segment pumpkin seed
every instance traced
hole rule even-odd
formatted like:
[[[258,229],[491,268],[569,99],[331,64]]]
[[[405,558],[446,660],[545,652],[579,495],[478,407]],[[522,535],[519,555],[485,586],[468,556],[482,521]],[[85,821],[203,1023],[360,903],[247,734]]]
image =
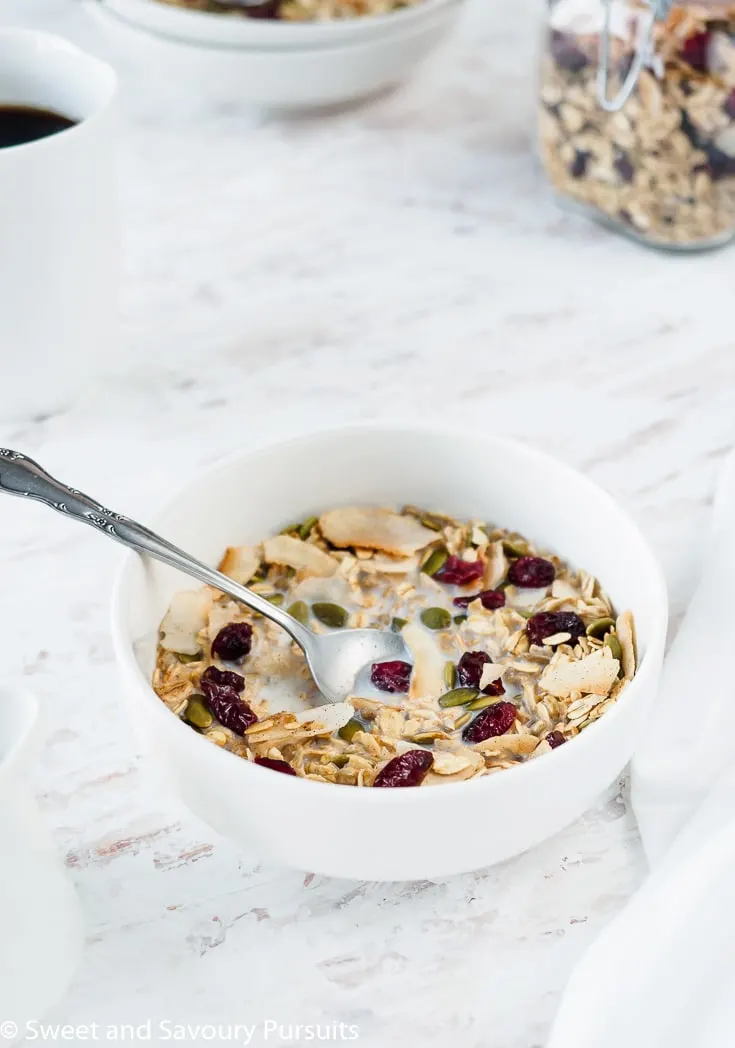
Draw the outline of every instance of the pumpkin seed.
[[[425,610],[421,613],[421,620],[426,627],[432,630],[442,630],[449,627],[452,621],[452,616],[448,610],[438,607],[433,607]]]
[[[432,577],[436,575],[446,563],[449,556],[448,551],[444,548],[439,548],[430,553],[424,562],[421,568],[422,572]]]
[[[449,708],[459,706],[464,706],[476,700],[480,694],[479,690],[475,688],[463,687],[449,691],[439,699],[439,706],[443,708]]]
[[[287,610],[288,614],[304,625],[307,625],[309,620],[309,609],[305,602],[301,601],[296,601],[289,606]]]
[[[527,543],[521,539],[512,538],[502,539],[503,550],[508,557],[517,558],[527,556],[529,551]]]
[[[317,523],[319,519],[315,516],[311,516],[301,524],[298,530],[299,536],[302,540],[306,540]]]
[[[471,711],[477,711],[482,710],[501,701],[498,696],[482,695],[467,706],[467,709]]]
[[[459,717],[455,724],[455,730],[459,730],[472,720],[472,714],[468,712]]]
[[[348,619],[348,612],[341,606],[333,603],[325,602],[312,603],[312,611],[316,618],[325,625],[331,628],[339,629],[344,627]]]
[[[410,738],[410,741],[417,744],[425,744],[433,742],[438,739],[446,737],[445,733],[439,730],[428,730],[416,734]]]
[[[459,614],[453,617],[453,622],[458,625],[468,620],[468,614]]]
[[[403,618],[398,617],[394,617],[391,621],[391,632],[398,633],[408,624],[408,620]]]
[[[441,514],[433,513],[423,510],[415,506],[408,505],[403,508],[403,513],[417,518],[421,524],[430,529],[438,532],[448,525],[453,525],[455,522],[450,518]]]
[[[620,665],[618,673],[620,679],[623,675],[623,664],[622,666],[623,654],[621,644],[616,634],[612,633],[607,633],[604,638],[604,645],[609,648],[614,658],[618,660]]]
[[[268,602],[276,606],[282,605],[284,598],[284,594],[280,593],[275,593],[267,596],[266,598]]]
[[[455,687],[456,681],[457,671],[455,663],[450,660],[445,663],[444,678],[446,687],[451,690]]]
[[[186,664],[195,662],[200,661],[203,657],[203,652],[199,652],[193,655],[182,653],[177,653],[177,657],[180,662]]]
[[[349,760],[349,756],[345,754],[340,755],[336,755],[333,759],[332,763],[339,769],[343,768],[348,764]]]
[[[359,732],[363,732],[367,730],[363,724],[358,719],[352,718],[338,730],[338,736],[343,740],[349,743],[353,741],[355,735]]]
[[[602,639],[605,634],[609,632],[611,628],[615,626],[615,620],[609,617],[605,617],[594,621],[586,627],[586,635],[598,639]]]
[[[184,716],[185,721],[196,728],[204,730],[208,728],[213,724],[214,718],[212,714],[205,705],[201,698],[193,697],[188,702]]]

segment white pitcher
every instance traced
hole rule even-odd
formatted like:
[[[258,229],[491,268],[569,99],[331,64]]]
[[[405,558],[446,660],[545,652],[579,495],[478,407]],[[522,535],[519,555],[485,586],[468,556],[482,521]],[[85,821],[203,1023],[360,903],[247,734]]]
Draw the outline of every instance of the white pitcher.
[[[22,1040],[29,1022],[41,1019],[44,1013],[62,998],[77,968],[83,944],[83,927],[78,899],[33,796],[27,777],[40,745],[39,706],[34,697],[4,689],[0,691],[0,1034],[3,1046]]]

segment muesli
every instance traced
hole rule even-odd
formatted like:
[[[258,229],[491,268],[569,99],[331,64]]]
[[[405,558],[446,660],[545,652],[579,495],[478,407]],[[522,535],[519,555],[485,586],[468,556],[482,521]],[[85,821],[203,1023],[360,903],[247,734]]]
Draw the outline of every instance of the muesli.
[[[247,6],[234,0],[158,0],[172,5],[194,10],[260,19],[292,21],[322,21],[385,14],[418,4],[423,0],[264,0],[259,4]]]
[[[280,605],[317,632],[340,628],[371,627],[401,631],[412,660],[374,664],[359,693],[339,705],[323,706],[300,650],[278,626],[208,587],[176,594],[161,625],[153,686],[165,705],[211,742],[272,770],[325,782],[366,787],[432,785],[485,776],[556,749],[601,716],[618,698],[636,670],[636,646],[632,613],[617,614],[596,578],[549,553],[540,554],[527,538],[479,520],[464,521],[408,505],[402,509],[352,507],[333,509],[289,527],[258,545],[228,548],[219,566],[224,573]]]

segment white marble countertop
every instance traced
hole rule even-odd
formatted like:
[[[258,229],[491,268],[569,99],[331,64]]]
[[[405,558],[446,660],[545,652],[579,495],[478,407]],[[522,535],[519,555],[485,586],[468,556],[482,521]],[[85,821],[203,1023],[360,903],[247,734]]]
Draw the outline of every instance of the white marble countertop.
[[[673,258],[650,253],[558,211],[546,195],[531,152],[534,51],[541,6],[527,1],[478,0],[440,65],[366,108],[288,120],[229,108],[197,116],[162,112],[124,67],[127,119],[121,138],[127,269],[123,357],[101,378],[82,402],[63,416],[28,418],[0,426],[2,442],[38,454],[48,467],[121,510],[144,517],[176,477],[259,435],[306,422],[436,411],[469,426],[502,427],[578,465],[622,500],[660,551],[677,614],[691,589],[716,464],[733,440],[732,253]],[[276,868],[221,841],[167,796],[139,747],[125,706],[119,703],[107,618],[110,581],[118,561],[115,548],[35,507],[13,502],[0,515],[4,680],[33,687],[48,705],[52,726],[36,785],[81,896],[89,928],[83,969],[56,1017],[69,1023],[164,1016],[180,1023],[202,1011],[210,1021],[357,1023],[362,1045],[527,1048],[542,1045],[562,987],[577,957],[640,882],[645,869],[622,782],[575,825],[543,846],[501,867],[450,881],[397,886],[340,882]],[[79,5],[68,0],[3,0],[1,20],[53,29],[103,52]]]

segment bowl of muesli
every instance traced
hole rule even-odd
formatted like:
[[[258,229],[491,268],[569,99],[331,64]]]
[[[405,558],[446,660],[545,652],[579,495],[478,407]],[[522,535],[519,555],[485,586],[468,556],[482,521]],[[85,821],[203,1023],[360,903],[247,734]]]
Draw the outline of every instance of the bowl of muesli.
[[[129,555],[113,595],[113,629],[117,655],[136,722],[190,810],[242,846],[300,869],[353,878],[399,880],[452,875],[502,861],[549,837],[579,816],[616,777],[631,756],[656,689],[666,632],[667,600],[660,568],[641,534],[619,505],[587,478],[539,452],[504,438],[414,426],[364,426],[318,433],[241,454],[193,478],[154,523],[175,542],[278,605],[317,633],[365,626],[401,633],[406,658],[367,666],[346,702],[326,706],[312,682],[302,653],[277,626],[213,589],[195,587],[170,568]]]
[[[270,0],[255,16],[242,6],[209,0],[86,0],[85,7],[158,99],[171,94],[179,105],[195,102],[230,104],[240,102],[274,108],[304,108],[356,101],[400,83],[446,39],[464,4],[464,0]]]

